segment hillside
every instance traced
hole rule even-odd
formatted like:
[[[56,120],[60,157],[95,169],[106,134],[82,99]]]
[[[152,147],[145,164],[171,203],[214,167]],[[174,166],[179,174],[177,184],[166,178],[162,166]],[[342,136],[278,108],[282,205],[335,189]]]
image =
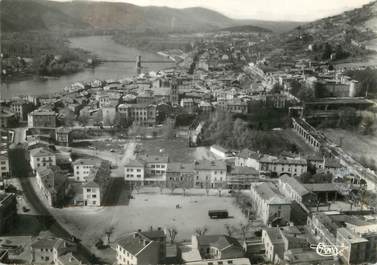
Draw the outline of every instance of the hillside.
[[[328,60],[337,61],[348,60],[351,58],[363,58],[372,52],[364,48],[364,43],[377,37],[377,0],[359,8],[344,12],[338,15],[325,18],[299,26],[290,32],[284,33],[272,40],[269,47],[271,52],[276,59],[281,58],[288,58],[288,60],[301,57],[310,58],[314,60]],[[276,47],[280,48],[279,52]]]
[[[246,33],[253,32],[267,33],[271,33],[272,31],[268,29],[255,26],[251,25],[239,25],[241,26],[236,26],[224,28],[220,29],[220,31],[238,32]]]
[[[148,30],[160,32],[182,31],[186,32],[199,31],[207,31],[234,26],[249,25],[264,28],[278,32],[286,31],[299,24],[295,22],[280,22],[249,20],[234,20],[212,10],[197,7],[193,8],[177,9],[172,8],[151,6],[143,7],[126,3],[106,2],[73,1],[69,2],[59,2],[43,0],[4,0],[0,1],[1,13],[1,28],[3,32],[7,32],[37,30],[70,30],[74,29],[109,30],[122,30],[138,32],[142,32]]]
[[[90,25],[85,24],[82,20],[68,16],[59,10],[47,6],[41,1],[36,1],[18,0],[12,1],[10,0],[0,1],[1,32],[11,32],[37,30],[52,30],[61,28],[68,29],[81,29],[86,28]]]
[[[270,21],[262,20],[248,19],[245,19],[241,20],[235,20],[236,25],[252,25],[257,27],[264,28],[276,33],[281,33],[288,32],[301,25],[305,24],[307,22],[287,21]]]

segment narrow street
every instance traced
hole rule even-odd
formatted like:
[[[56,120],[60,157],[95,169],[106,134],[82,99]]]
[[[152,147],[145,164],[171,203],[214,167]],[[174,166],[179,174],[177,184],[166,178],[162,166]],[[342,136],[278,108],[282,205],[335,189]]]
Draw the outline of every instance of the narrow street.
[[[10,149],[10,161],[13,168],[17,169],[15,173],[15,177],[19,178],[21,187],[26,200],[28,201],[35,211],[41,218],[39,219],[43,227],[45,227],[52,233],[58,237],[64,238],[70,240],[74,239],[72,235],[62,226],[58,223],[54,216],[51,215],[48,209],[40,199],[36,193],[34,189],[30,180],[31,179],[29,165],[26,158],[26,150],[19,146],[15,146],[17,147]],[[78,251],[81,256],[87,261],[91,263],[99,263],[99,262],[88,249],[79,242],[77,242],[78,246]],[[25,131],[20,128],[15,129],[15,143],[21,143],[25,141],[24,134]]]

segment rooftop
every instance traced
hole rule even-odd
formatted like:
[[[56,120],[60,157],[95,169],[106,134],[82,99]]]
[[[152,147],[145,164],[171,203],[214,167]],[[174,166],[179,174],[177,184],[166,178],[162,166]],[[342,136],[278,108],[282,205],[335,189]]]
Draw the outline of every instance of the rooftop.
[[[289,204],[289,203],[285,198],[284,196],[280,194],[275,185],[272,183],[265,182],[265,183],[258,185],[252,187],[256,192],[263,200],[267,201],[268,204]]]
[[[207,160],[199,160],[194,163],[195,165],[195,169],[198,170],[226,170],[226,165],[225,161],[221,160],[215,160],[211,161]]]
[[[283,175],[285,176],[280,177],[280,181],[287,184],[293,189],[301,196],[309,193],[309,192],[305,187],[305,186],[298,181],[298,180],[293,177],[287,176]]]

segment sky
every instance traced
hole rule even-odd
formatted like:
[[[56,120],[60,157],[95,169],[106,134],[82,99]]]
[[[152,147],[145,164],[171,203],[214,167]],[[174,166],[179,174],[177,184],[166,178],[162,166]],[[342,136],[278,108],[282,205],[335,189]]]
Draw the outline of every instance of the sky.
[[[227,16],[237,19],[249,19],[272,20],[309,21],[337,14],[347,10],[360,7],[372,0],[86,0],[90,1],[128,2],[136,5],[145,6],[151,5],[158,6],[166,6],[176,8],[182,8],[198,6],[207,8],[218,11]],[[66,0],[57,0],[60,1],[68,1]]]

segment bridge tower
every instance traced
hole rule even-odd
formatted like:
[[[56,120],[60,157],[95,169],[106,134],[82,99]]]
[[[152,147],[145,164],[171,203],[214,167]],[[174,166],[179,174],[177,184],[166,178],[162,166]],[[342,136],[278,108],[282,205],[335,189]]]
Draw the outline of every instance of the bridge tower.
[[[138,76],[141,72],[141,67],[142,69],[141,62],[141,57],[139,54],[136,58],[136,72]]]

